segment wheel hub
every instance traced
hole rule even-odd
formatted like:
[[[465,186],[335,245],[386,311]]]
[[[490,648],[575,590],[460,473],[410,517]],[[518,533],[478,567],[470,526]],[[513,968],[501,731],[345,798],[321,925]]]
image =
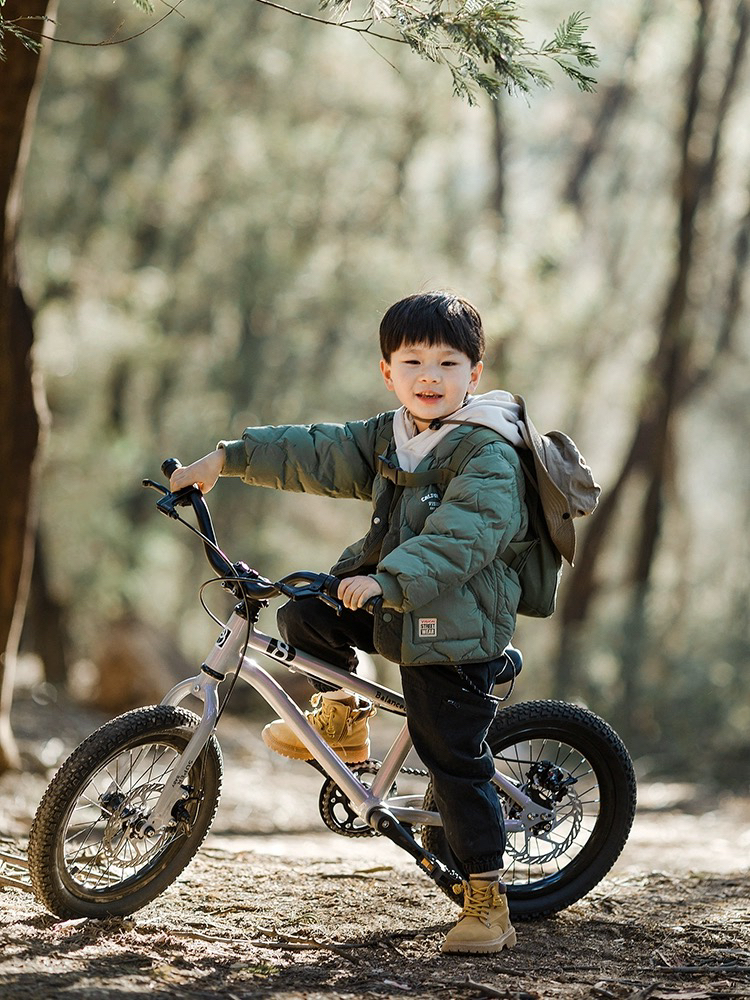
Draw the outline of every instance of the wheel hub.
[[[514,805],[508,817],[520,820],[524,825],[523,832],[516,838],[516,844],[510,836],[506,848],[507,852],[514,860],[528,864],[541,865],[565,854],[576,839],[581,828],[583,813],[583,807],[574,789],[577,779],[558,765],[545,760],[534,762],[526,773],[526,780],[521,789],[535,804],[550,812],[549,816],[541,820],[532,814],[525,817],[522,808]],[[560,836],[558,840],[552,837],[556,830]]]

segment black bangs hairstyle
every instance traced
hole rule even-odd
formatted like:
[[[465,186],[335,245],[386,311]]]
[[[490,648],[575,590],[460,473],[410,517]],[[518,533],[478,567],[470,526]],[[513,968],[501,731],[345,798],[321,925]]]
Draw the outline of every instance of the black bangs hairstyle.
[[[444,344],[463,353],[470,358],[472,365],[476,365],[484,356],[485,342],[482,321],[477,311],[468,301],[449,293],[441,292],[416,293],[397,302],[388,309],[380,323],[380,345],[384,360],[389,363],[392,353],[404,346],[423,345],[433,346]]]

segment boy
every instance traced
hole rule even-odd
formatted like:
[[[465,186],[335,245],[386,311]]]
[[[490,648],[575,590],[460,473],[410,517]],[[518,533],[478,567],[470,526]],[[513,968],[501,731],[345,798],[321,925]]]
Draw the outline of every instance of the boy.
[[[387,310],[380,327],[382,377],[401,405],[399,409],[350,424],[246,428],[241,440],[220,442],[215,452],[173,473],[172,490],[195,483],[206,493],[221,476],[240,476],[248,483],[298,491],[373,500],[373,516],[368,534],[345,551],[330,572],[342,578],[337,594],[350,613],[339,616],[317,599],[290,603],[279,609],[279,627],[288,643],[353,672],[357,665],[355,647],[399,662],[411,737],[417,753],[430,772],[448,843],[467,874],[462,913],[441,947],[444,952],[497,952],[516,943],[500,875],[505,838],[502,814],[493,784],[494,762],[485,739],[496,708],[489,695],[513,632],[520,591],[517,575],[498,556],[512,540],[524,538],[528,525],[522,469],[514,446],[521,446],[520,409],[508,393],[497,391],[473,398],[481,377],[485,335],[475,307],[452,294],[434,292],[409,296]],[[368,718],[374,709],[344,690],[316,693],[308,719],[346,762],[360,762],[369,756]],[[279,719],[265,728],[262,738],[273,751],[297,759],[309,759],[309,752]],[[449,460],[477,423],[499,432],[472,450],[457,474],[441,475]],[[375,596],[382,600],[372,616],[363,606]]]

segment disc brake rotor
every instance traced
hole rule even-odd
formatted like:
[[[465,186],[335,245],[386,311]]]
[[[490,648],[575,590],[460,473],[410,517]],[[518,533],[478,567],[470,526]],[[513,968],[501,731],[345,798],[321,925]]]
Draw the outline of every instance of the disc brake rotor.
[[[561,767],[546,762],[537,762],[527,774],[527,781],[521,789],[538,804],[553,811],[553,817],[548,821],[527,826],[522,832],[508,837],[506,851],[515,861],[527,864],[542,865],[566,853],[578,836],[582,823],[584,811],[578,795],[573,788],[577,780]]]

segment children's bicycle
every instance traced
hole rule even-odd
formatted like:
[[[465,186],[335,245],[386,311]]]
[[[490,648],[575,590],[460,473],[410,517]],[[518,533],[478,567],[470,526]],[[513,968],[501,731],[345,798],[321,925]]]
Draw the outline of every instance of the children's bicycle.
[[[197,852],[216,814],[222,782],[222,754],[214,730],[237,678],[247,681],[287,724],[307,749],[324,778],[319,803],[321,818],[330,829],[346,837],[385,835],[414,858],[418,866],[455,902],[462,902],[464,875],[446,840],[429,783],[419,794],[398,794],[399,775],[416,771],[404,766],[411,747],[402,695],[378,683],[334,667],[257,630],[259,612],[272,598],[319,599],[346,614],[337,597],[338,578],[299,571],[273,583],[242,562],[234,563],[219,549],[206,500],[196,486],[173,493],[160,484],[146,479],[143,485],[162,493],[156,508],[198,533],[220,584],[238,601],[197,675],[179,682],[158,705],[130,711],[101,726],[73,751],[53,778],[39,806],[30,832],[27,864],[37,900],[61,917],[100,917],[130,914],[152,901],[176,879]],[[538,700],[498,709],[487,738],[497,764],[494,780],[507,832],[505,880],[511,909],[516,918],[539,916],[559,911],[583,897],[606,875],[624,848],[635,814],[636,784],[631,758],[619,737],[602,719],[584,708],[562,702]],[[383,759],[348,765],[329,747],[274,677],[248,654],[251,650],[293,671],[363,696],[381,709],[405,719]],[[204,702],[201,717],[179,705],[191,695]],[[197,529],[180,515],[181,506],[194,509]],[[167,477],[180,465],[172,458],[161,467]],[[509,659],[507,676],[514,677],[519,664]],[[229,691],[218,689],[228,677]]]

